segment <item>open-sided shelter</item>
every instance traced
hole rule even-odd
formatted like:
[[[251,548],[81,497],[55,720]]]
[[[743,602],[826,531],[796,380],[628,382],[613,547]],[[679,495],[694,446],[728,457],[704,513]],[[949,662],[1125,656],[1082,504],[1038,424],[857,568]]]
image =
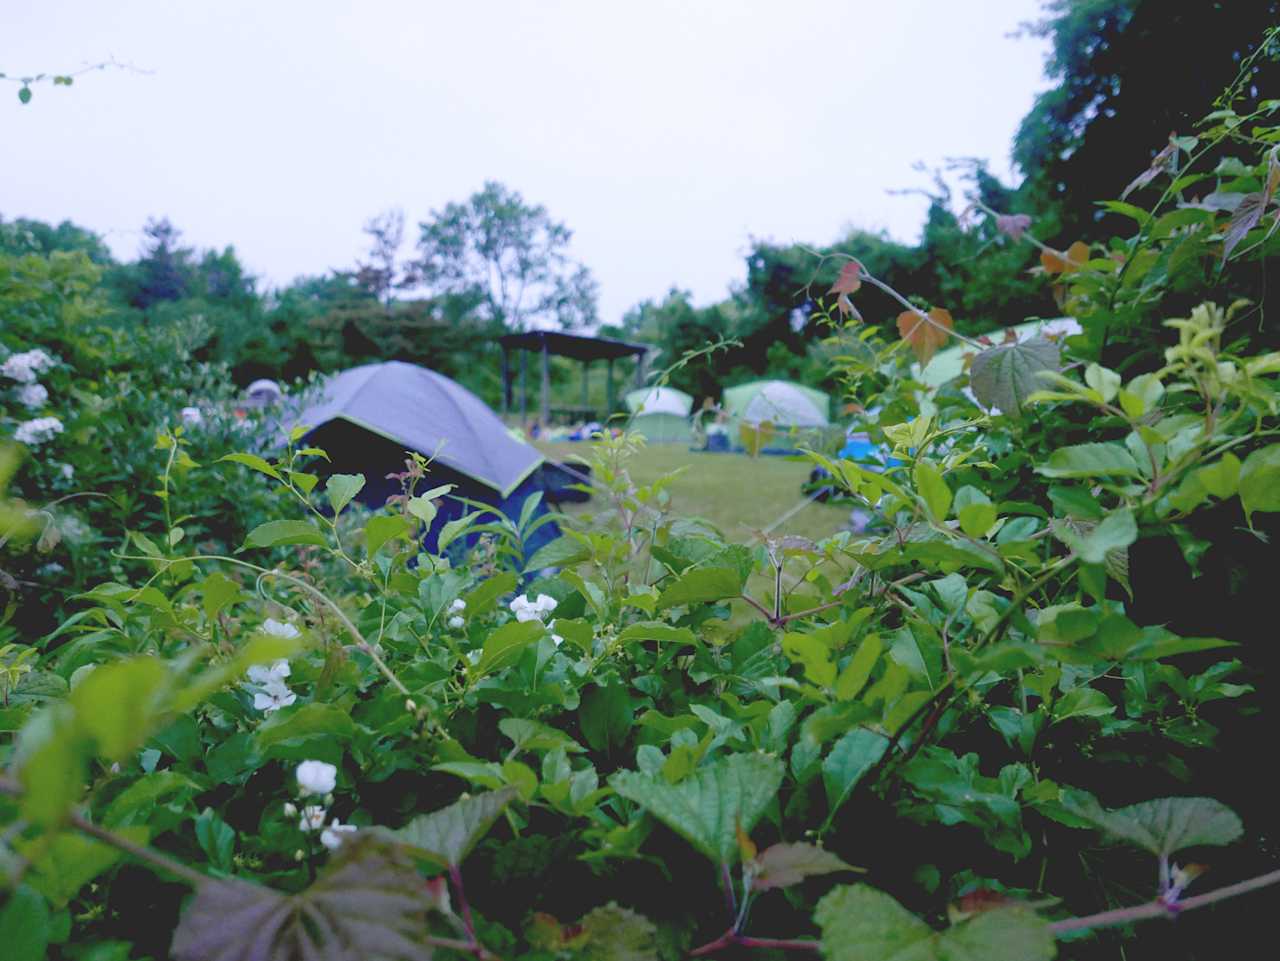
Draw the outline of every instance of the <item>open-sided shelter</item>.
[[[519,351],[520,414],[523,422],[528,416],[528,353],[533,352],[540,355],[540,390],[539,421],[544,426],[550,425],[553,414],[566,415],[570,420],[589,421],[604,421],[613,413],[615,405],[614,378],[614,361],[635,356],[635,383],[638,388],[643,384],[648,346],[618,340],[552,331],[535,330],[530,332],[508,334],[499,338],[502,354],[503,414],[508,414],[517,409],[513,402],[514,374],[510,358],[511,351]],[[581,402],[579,406],[552,406],[550,394],[550,355],[562,356],[580,361],[582,365]],[[597,360],[606,360],[606,411],[600,412],[589,405],[589,376],[591,363]]]
[[[631,391],[623,398],[631,416],[628,429],[643,436],[651,442],[676,443],[688,443],[692,441],[692,433],[690,417],[693,401],[691,396],[674,388],[663,386],[654,386]]]
[[[427,550],[434,550],[443,524],[468,512],[458,496],[488,504],[512,519],[519,518],[526,499],[543,488],[540,469],[545,459],[536,449],[512,437],[496,414],[481,400],[458,383],[434,371],[408,363],[393,361],[360,366],[335,374],[323,383],[319,397],[295,419],[309,429],[303,442],[326,450],[330,460],[320,467],[327,472],[363,474],[367,482],[357,498],[371,508],[381,508],[389,497],[401,493],[400,481],[387,476],[405,470],[406,451],[413,450],[433,460],[425,487],[453,483],[456,489],[443,500],[423,543]],[[526,556],[559,534],[554,523],[542,525],[526,545]]]

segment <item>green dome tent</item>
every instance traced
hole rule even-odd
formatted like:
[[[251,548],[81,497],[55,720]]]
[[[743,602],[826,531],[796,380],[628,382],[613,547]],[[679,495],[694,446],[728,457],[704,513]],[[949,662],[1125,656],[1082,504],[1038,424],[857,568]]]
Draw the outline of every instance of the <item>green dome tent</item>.
[[[760,380],[725,389],[723,397],[723,407],[730,416],[740,421],[756,424],[767,421],[780,428],[819,428],[829,425],[830,399],[825,393],[793,382],[778,380]]]
[[[690,416],[693,400],[690,395],[671,387],[648,387],[631,391],[624,398],[628,410],[632,416],[629,429],[643,436],[650,442],[671,443],[690,443],[692,439]]]

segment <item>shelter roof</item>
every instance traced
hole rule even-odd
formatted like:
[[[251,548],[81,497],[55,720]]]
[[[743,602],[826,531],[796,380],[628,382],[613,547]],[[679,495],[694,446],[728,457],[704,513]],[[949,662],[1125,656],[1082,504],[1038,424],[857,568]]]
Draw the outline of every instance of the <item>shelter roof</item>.
[[[535,330],[527,332],[507,334],[500,337],[499,342],[504,349],[521,349],[541,351],[544,345],[551,354],[582,360],[613,359],[634,355],[642,355],[649,350],[650,346],[612,339],[560,332]]]

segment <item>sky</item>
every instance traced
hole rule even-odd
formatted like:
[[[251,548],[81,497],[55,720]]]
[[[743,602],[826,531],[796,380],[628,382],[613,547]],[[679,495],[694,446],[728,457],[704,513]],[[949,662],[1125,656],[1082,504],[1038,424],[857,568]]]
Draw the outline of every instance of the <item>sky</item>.
[[[146,218],[168,216],[191,247],[231,246],[267,287],[353,265],[367,247],[362,224],[388,207],[405,210],[408,256],[420,221],[449,202],[464,200],[491,178],[513,188],[573,230],[572,254],[590,267],[600,284],[600,321],[615,324],[629,307],[679,286],[704,305],[721,299],[745,277],[744,256],[751,239],[828,244],[854,226],[917,240],[927,201],[888,191],[930,185],[913,164],[940,165],[949,157],[984,157],[999,176],[1017,182],[1008,156],[1017,124],[1045,85],[1043,40],[1009,35],[1040,14],[1038,0],[493,0],[487,3],[398,0],[40,0],[0,0],[0,73],[66,72],[112,58],[140,69],[91,71],[69,88],[39,85],[25,107],[11,84],[0,85],[0,216],[73,221],[102,234],[120,258],[136,256]]]

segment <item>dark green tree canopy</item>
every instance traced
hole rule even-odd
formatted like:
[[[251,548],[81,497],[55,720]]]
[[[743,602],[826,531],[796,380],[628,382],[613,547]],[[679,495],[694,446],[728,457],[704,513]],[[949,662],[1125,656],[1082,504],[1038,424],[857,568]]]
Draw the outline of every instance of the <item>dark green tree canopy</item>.
[[[481,301],[486,320],[494,320],[515,331],[552,324],[563,328],[588,327],[596,322],[596,283],[587,267],[567,255],[572,233],[563,223],[553,220],[542,205],[528,205],[519,193],[491,180],[464,203],[450,203],[420,224],[419,257],[411,266],[413,281],[435,296],[445,294],[477,297]]]

